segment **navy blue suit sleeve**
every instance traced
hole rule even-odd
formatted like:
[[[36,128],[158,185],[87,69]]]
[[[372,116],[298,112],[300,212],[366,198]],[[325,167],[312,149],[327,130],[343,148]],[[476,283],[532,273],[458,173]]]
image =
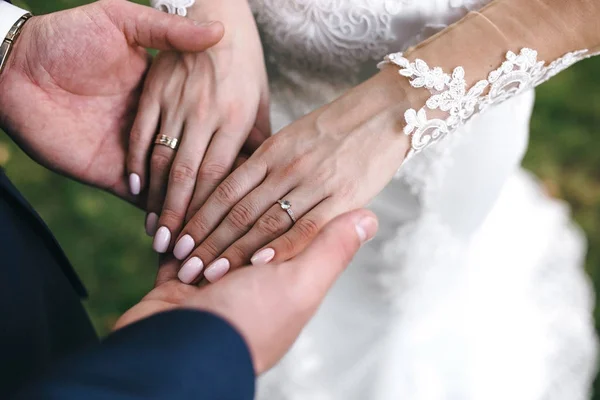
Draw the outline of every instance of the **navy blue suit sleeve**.
[[[228,323],[211,314],[188,310],[179,310],[156,315],[115,332],[98,345],[65,360],[38,381],[31,383],[16,399],[80,399],[93,400],[100,399],[123,400],[157,399],[250,400],[254,395],[255,376],[248,348],[242,338]]]

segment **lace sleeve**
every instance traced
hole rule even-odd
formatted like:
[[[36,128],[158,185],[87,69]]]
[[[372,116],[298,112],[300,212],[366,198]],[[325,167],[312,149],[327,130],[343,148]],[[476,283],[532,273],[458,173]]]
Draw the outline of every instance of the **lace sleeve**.
[[[175,14],[183,16],[187,16],[187,9],[191,7],[195,4],[195,0],[150,0],[150,4],[152,7],[170,14]]]
[[[476,115],[483,112],[489,107],[502,102],[544,82],[575,63],[598,53],[587,49],[599,48],[600,40],[600,2],[587,0],[530,0],[526,2],[519,0],[497,0],[479,12],[473,12],[456,24],[406,53],[389,54],[380,65],[380,69],[390,64],[397,67],[401,76],[407,78],[412,88],[429,90],[431,95],[422,107],[409,109],[404,113],[405,124],[404,133],[410,137],[411,147],[406,159],[450,134]],[[540,52],[553,58],[550,64],[540,60]]]

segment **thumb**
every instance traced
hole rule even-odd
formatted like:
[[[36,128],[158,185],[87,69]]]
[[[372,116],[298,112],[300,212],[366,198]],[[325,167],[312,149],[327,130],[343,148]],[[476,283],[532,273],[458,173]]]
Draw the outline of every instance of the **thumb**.
[[[320,302],[338,277],[345,269],[361,246],[367,241],[374,237],[378,228],[377,217],[370,211],[363,209],[341,215],[326,225],[305,251],[287,263],[291,265],[296,274],[294,278],[298,284],[307,289],[304,293],[313,293],[317,296],[316,301]]]
[[[105,0],[102,4],[106,13],[123,33],[130,44],[161,50],[175,50],[183,52],[197,52],[205,50],[219,42],[223,36],[224,30],[223,25],[219,22],[200,23],[191,19],[165,13],[146,6],[139,5],[123,0]]]

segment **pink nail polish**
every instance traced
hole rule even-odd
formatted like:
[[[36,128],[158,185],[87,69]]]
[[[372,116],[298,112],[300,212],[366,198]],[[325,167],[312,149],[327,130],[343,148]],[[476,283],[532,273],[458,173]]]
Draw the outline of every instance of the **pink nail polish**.
[[[226,258],[222,258],[217,260],[213,263],[205,270],[204,275],[207,280],[212,283],[216,282],[220,279],[229,271],[230,267],[230,263]]]
[[[145,223],[145,227],[146,233],[147,235],[152,237],[156,234],[158,219],[158,215],[152,212],[147,215]]]
[[[254,254],[254,255],[251,259],[251,261],[252,265],[256,266],[268,264],[271,260],[272,261],[275,256],[275,250],[271,248],[266,248]]]
[[[182,283],[188,284],[192,283],[198,276],[202,271],[203,267],[203,263],[200,258],[194,257],[185,262],[179,272],[178,277]]]
[[[195,248],[195,243],[193,239],[190,235],[186,234],[177,242],[173,251],[174,256],[178,259],[181,260],[185,259],[191,252]]]
[[[133,173],[129,175],[129,184],[131,193],[136,196],[140,194],[141,188],[141,180],[139,175],[134,173]]]
[[[171,234],[168,228],[164,226],[159,228],[154,237],[153,246],[154,250],[159,253],[165,253],[169,246],[171,238]]]

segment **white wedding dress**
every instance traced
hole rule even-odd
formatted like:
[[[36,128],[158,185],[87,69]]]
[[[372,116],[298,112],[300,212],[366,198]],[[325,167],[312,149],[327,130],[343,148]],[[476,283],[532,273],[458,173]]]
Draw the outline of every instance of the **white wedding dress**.
[[[427,400],[432,399],[575,400],[588,398],[596,363],[596,342],[592,321],[593,293],[582,268],[585,246],[581,231],[571,223],[567,206],[546,197],[534,179],[519,166],[526,147],[534,92],[528,92],[480,115],[459,131],[414,157],[370,206],[380,218],[380,233],[357,256],[285,359],[259,381],[258,400]],[[250,0],[264,40],[272,88],[272,117],[275,131],[329,101],[376,72],[376,64],[385,55],[414,45],[488,2],[475,0]]]

